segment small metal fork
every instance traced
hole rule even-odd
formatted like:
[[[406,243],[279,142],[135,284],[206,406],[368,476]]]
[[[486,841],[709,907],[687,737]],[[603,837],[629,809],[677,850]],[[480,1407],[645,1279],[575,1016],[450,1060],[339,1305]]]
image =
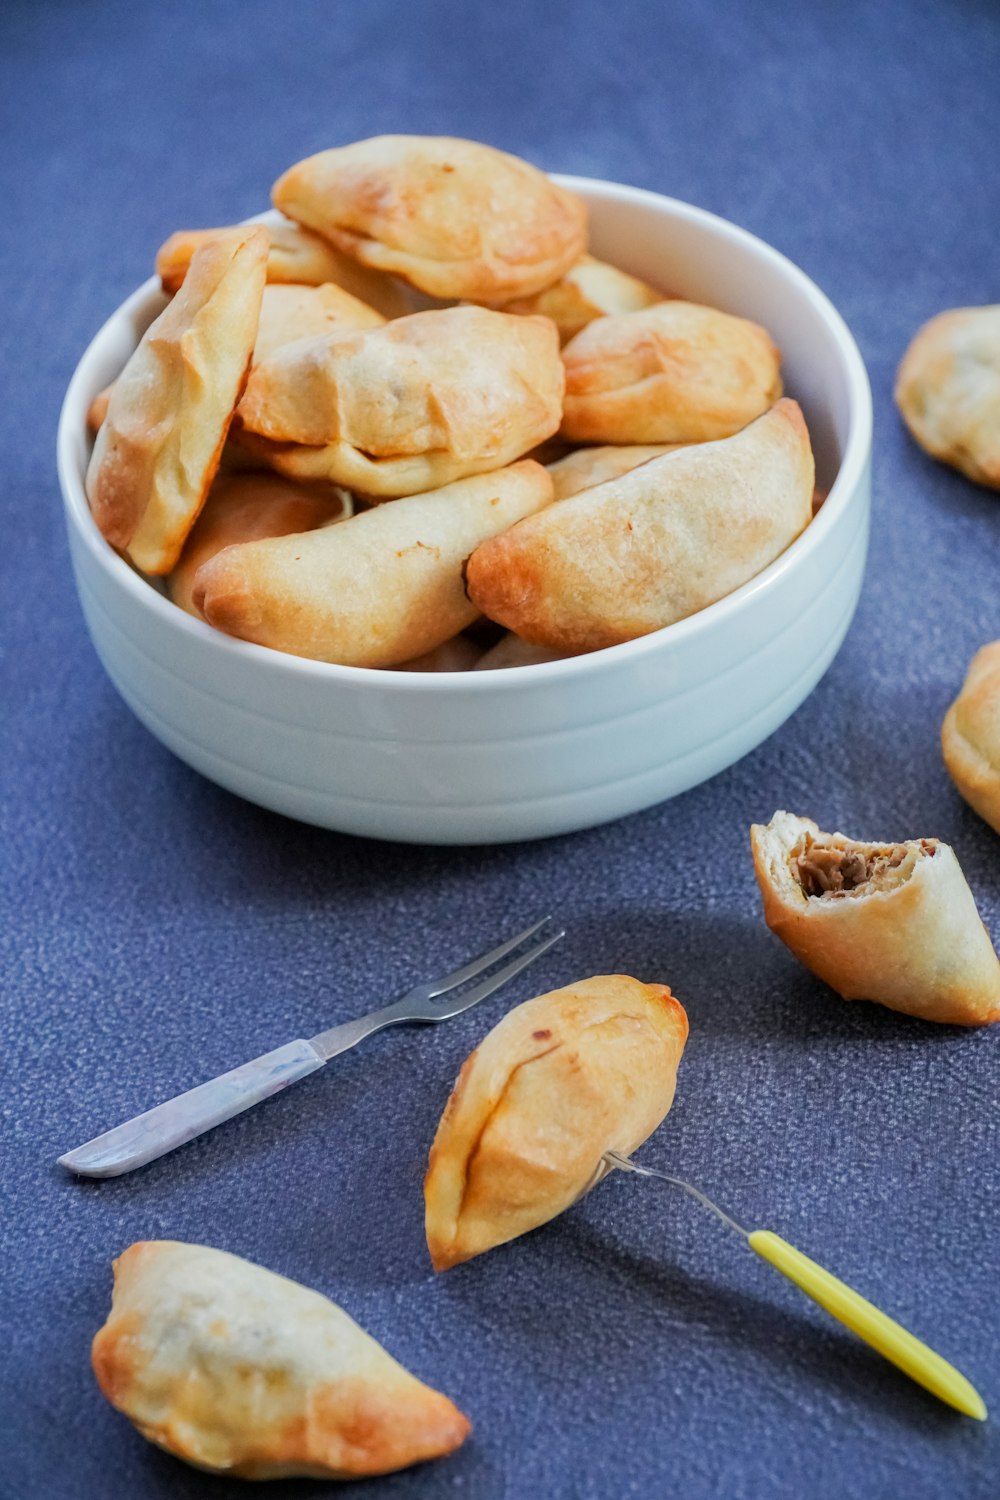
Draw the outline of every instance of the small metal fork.
[[[122,1175],[154,1160],[306,1076],[380,1029],[405,1022],[434,1023],[452,1018],[482,1001],[536,960],[565,935],[562,929],[547,934],[495,972],[490,972],[504,957],[522,948],[552,920],[547,917],[442,978],[418,984],[398,1001],[367,1015],[326,1030],[309,1039],[297,1039],[178,1096],[102,1134],[58,1159],[59,1164],[77,1175],[100,1178]]]

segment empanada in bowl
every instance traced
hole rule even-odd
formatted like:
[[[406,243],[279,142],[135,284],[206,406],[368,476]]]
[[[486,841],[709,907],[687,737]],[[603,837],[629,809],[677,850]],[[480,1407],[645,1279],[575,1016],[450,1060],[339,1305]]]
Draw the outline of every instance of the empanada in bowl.
[[[663,294],[639,279],[590,255],[584,255],[557,281],[532,297],[514,299],[504,309],[516,313],[549,316],[556,324],[564,344],[595,318],[635,311],[664,300]]]
[[[93,1340],[92,1363],[101,1392],[151,1442],[200,1469],[246,1479],[260,1480],[294,1476],[340,1479],[382,1474],[453,1452],[469,1434],[470,1423],[446,1397],[416,1379],[336,1305],[322,1295],[227,1252],[172,1240],[133,1243],[115,1262],[111,1315]]]
[[[280,348],[306,337],[355,331],[382,326],[387,321],[378,311],[332,282],[317,286],[268,284],[264,290],[253,362],[257,364],[267,359]]]
[[[445,1270],[544,1224],[572,1205],[602,1174],[602,1156],[609,1149],[629,1155],[658,1127],[672,1106],[678,1068],[688,1032],[687,1014],[665,985],[644,983],[623,974],[586,979],[526,1002],[510,1011],[466,1060],[439,1125],[431,1151],[425,1183],[425,1227],[434,1269]]]
[[[349,257],[341,255],[322,237],[291,221],[266,224],[269,241],[266,274],[268,284],[318,285],[333,283],[373,307],[388,319],[412,311],[407,290],[390,277],[369,270]],[[220,238],[240,231],[240,225],[223,228],[175,232],[161,247],[156,256],[156,270],[164,290],[172,295],[180,289],[196,250]]]
[[[934,317],[917,332],[900,365],[895,390],[896,403],[913,437],[932,456],[954,467],[978,484],[1000,489],[1000,304],[949,310]]]
[[[683,447],[641,464],[621,477],[580,491],[480,546],[468,560],[468,595],[484,614],[530,641],[567,654],[596,650],[645,635],[704,608],[753,577],[783,552],[810,521],[815,468],[808,433],[797,404],[786,398],[739,434],[722,441]]]
[[[194,255],[189,273],[177,295],[149,327],[112,388],[106,414],[98,432],[86,477],[86,492],[96,524],[111,545],[126,551],[136,566],[151,574],[170,573],[206,498],[247,373],[257,332],[265,277],[267,233],[252,227],[212,241]]]
[[[385,135],[318,153],[294,165],[273,185],[273,204],[291,218],[323,235],[336,249],[368,267],[394,273],[433,297],[497,303],[538,292],[562,276],[586,250],[586,210],[582,201],[523,160],[481,143],[447,137]]]
[[[553,434],[560,422],[563,376],[555,327],[548,319],[519,317],[467,306],[417,313],[353,335],[338,334],[295,342],[253,367],[239,410],[236,435],[260,458],[288,477],[331,480],[368,496],[390,498],[440,487],[465,476],[504,467]]]
[[[1000,964],[952,848],[933,838],[894,843],[856,841],[838,833],[823,833],[812,820],[778,811],[769,824],[751,827],[752,854],[767,924],[803,964],[846,999],[866,999],[929,1021],[972,1026],[1000,1021]]]
[[[435,491],[402,498],[314,531],[230,546],[199,568],[193,587],[194,604],[211,624],[235,636],[296,655],[350,666],[391,668],[430,651],[470,625],[479,615],[463,587],[463,565],[470,552],[485,539],[550,502],[552,483],[543,467],[528,459],[498,472],[475,476]]]
[[[304,486],[271,473],[234,473],[218,477],[187,541],[178,564],[166,580],[169,596],[180,608],[200,618],[192,598],[194,579],[200,567],[226,547],[246,542],[306,532],[352,515],[352,498],[344,491],[330,485]]]
[[[610,445],[577,449],[547,465],[553,480],[555,500],[565,499],[583,490],[622,476],[642,464],[684,445],[676,444],[658,444],[654,445]]]
[[[693,303],[676,300],[657,303],[640,311],[594,320],[565,346],[566,389],[561,433],[567,440],[592,443],[639,444],[703,442],[732,435],[768,409],[781,395],[780,354],[766,330],[745,319]]]
[[[960,693],[947,711],[942,728],[942,751],[947,768],[961,795],[978,814],[1000,833],[1000,641],[995,641],[980,649],[973,658]]]

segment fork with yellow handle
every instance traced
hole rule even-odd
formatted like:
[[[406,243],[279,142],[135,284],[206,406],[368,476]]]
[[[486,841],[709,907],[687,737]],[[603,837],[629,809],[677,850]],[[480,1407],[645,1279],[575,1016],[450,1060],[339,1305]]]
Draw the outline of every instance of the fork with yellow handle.
[[[661,1171],[644,1166],[611,1150],[603,1157],[609,1166],[643,1176],[659,1178],[683,1189],[745,1239],[753,1251],[783,1274],[825,1310],[926,1390],[958,1411],[982,1421],[988,1416],[985,1403],[970,1382],[952,1365],[866,1299],[770,1230],[747,1231],[693,1185]]]

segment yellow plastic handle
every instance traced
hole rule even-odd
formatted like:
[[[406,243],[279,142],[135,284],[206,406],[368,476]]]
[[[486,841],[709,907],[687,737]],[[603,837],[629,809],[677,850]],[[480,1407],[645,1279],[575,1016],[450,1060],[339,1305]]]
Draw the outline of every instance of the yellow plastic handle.
[[[986,1420],[988,1410],[978,1392],[959,1371],[867,1300],[773,1232],[758,1229],[748,1235],[749,1245],[762,1258],[781,1272],[823,1308],[911,1378],[948,1405],[979,1420]]]

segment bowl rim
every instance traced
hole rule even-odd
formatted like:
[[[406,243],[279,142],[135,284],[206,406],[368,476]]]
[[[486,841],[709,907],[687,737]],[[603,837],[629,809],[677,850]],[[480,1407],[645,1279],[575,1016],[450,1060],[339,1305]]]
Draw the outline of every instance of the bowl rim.
[[[475,671],[424,672],[351,666],[311,660],[228,636],[176,606],[107,543],[94,522],[85,493],[85,476],[77,469],[74,451],[93,391],[90,365],[110,329],[162,290],[155,274],[139,286],[108,317],[89,342],[72,375],[61,407],[57,433],[57,467],[67,521],[100,569],[170,629],[210,646],[225,657],[318,682],[366,685],[390,694],[435,691],[443,695],[513,690],[518,686],[555,684],[583,673],[628,666],[669,645],[679,646],[742,612],[757,596],[773,588],[807,554],[818,547],[846,509],[861,480],[870,456],[873,424],[872,394],[866,369],[855,340],[841,314],[811,278],[792,261],[762,239],[719,215],[658,192],[602,179],[552,173],[553,180],[581,196],[667,209],[675,218],[722,236],[782,273],[828,326],[842,362],[848,393],[848,433],[837,475],[819,512],[783,553],[757,575],[719,600],[689,616],[636,639],[588,653],[530,665]],[[270,209],[244,222],[278,222],[282,216]]]

